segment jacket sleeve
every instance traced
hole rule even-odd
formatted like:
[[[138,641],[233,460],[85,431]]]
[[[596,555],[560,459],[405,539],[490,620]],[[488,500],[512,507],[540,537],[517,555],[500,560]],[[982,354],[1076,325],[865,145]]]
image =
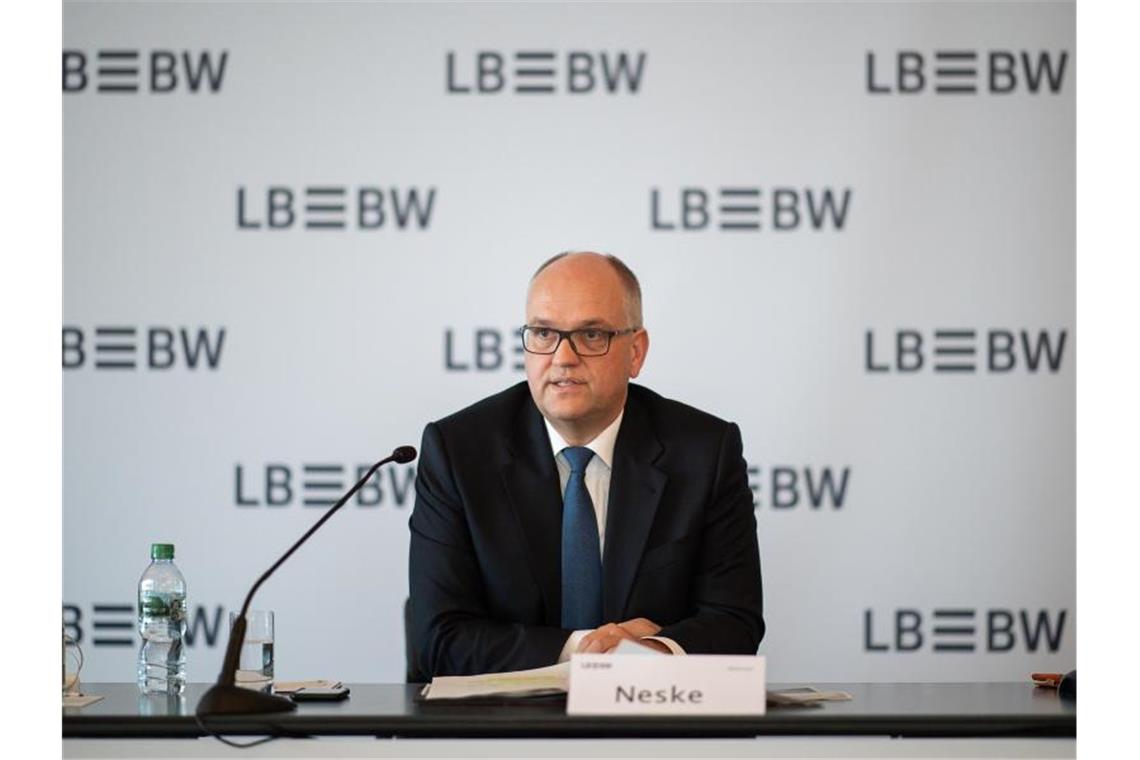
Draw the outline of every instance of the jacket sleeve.
[[[762,589],[757,536],[752,493],[749,487],[739,428],[730,422],[722,436],[710,499],[705,511],[700,558],[692,586],[694,614],[663,628],[657,635],[673,639],[688,653],[755,654],[765,631],[762,608]]]
[[[541,667],[554,664],[571,631],[555,627],[529,625],[489,619],[486,607],[486,592],[476,548],[467,525],[464,504],[440,429],[434,422],[425,428],[416,480],[416,501],[410,521],[409,580],[414,665],[426,679],[438,675],[466,675]]]

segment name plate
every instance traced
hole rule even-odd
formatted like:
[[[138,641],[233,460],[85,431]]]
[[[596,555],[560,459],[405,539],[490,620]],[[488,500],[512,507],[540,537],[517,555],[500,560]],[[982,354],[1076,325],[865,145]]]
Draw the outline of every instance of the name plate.
[[[766,713],[765,656],[701,655],[661,656],[599,654],[576,654],[571,657],[567,709],[567,713],[573,715],[759,715]]]

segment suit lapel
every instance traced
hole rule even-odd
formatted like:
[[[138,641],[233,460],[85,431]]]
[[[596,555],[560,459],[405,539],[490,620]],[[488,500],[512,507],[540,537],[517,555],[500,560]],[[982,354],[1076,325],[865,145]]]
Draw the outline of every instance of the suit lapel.
[[[630,393],[615,447],[607,511],[603,571],[604,622],[620,622],[624,620],[626,604],[666,482],[667,476],[653,464],[662,451],[662,447],[653,430],[647,413],[640,402]]]
[[[502,480],[526,542],[526,548],[533,575],[541,591],[545,607],[545,624],[560,626],[561,610],[561,538],[562,504],[558,475],[548,435],[538,410],[528,397],[515,421],[512,439],[509,444],[510,458],[501,470]]]

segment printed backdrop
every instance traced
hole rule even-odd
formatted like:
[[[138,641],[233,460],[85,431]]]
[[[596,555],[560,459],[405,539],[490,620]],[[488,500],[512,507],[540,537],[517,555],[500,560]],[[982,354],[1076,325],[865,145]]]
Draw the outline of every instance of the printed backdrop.
[[[172,541],[189,586],[188,677],[211,681],[219,670],[227,619],[255,578],[371,463],[402,443],[417,445],[424,425],[523,378],[518,337],[528,276],[543,259],[565,249],[596,249],[620,255],[641,277],[651,348],[642,383],[740,424],[756,506],[768,632],[761,646],[774,681],[1021,680],[1031,671],[1075,667],[1075,12],[1072,3],[632,4],[74,3],[64,5],[62,92],[64,108],[64,564],[63,625],[85,646],[85,681],[133,681],[138,644],[133,599],[153,541]],[[254,606],[277,611],[277,677],[402,681],[408,533],[415,464],[386,468],[261,590]]]

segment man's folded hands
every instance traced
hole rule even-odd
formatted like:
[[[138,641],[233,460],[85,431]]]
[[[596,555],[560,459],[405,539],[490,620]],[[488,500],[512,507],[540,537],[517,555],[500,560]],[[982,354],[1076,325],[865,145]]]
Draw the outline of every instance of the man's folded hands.
[[[592,631],[582,638],[576,650],[579,653],[608,653],[617,647],[624,638],[664,653],[670,653],[670,649],[662,642],[651,640],[645,640],[645,637],[654,636],[661,630],[660,626],[645,618],[636,618],[620,623],[608,623]]]

